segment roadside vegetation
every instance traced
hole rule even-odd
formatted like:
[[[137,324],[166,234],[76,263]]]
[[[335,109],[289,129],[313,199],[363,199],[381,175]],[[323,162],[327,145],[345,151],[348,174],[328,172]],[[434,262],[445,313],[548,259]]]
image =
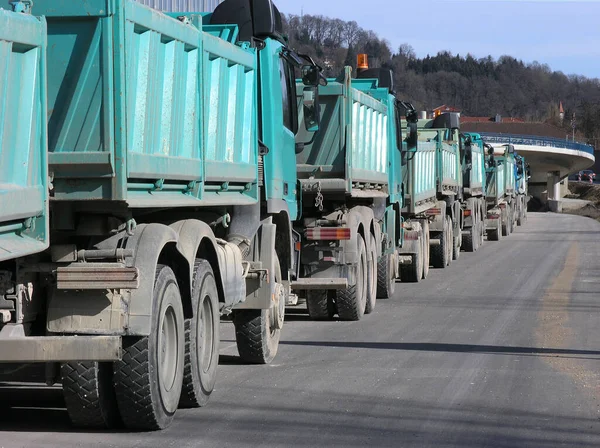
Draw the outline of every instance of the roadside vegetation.
[[[548,122],[564,129],[566,136],[571,134],[571,118],[575,112],[577,139],[591,144],[600,150],[600,80],[550,70],[548,65],[535,62],[527,63],[510,56],[477,58],[469,54],[457,55],[444,51],[418,59],[410,44],[403,44],[394,49],[387,40],[379,37],[375,32],[361,28],[357,22],[310,15],[284,17],[285,26],[292,46],[307,54],[316,55],[318,63],[324,67],[328,76],[338,76],[345,65],[355,66],[357,53],[368,53],[371,67],[387,67],[394,71],[395,87],[399,97],[411,101],[418,110],[430,110],[443,104],[447,104],[461,109],[465,115],[514,117],[537,122]],[[565,118],[562,123],[559,117],[559,105],[562,100],[565,111]]]

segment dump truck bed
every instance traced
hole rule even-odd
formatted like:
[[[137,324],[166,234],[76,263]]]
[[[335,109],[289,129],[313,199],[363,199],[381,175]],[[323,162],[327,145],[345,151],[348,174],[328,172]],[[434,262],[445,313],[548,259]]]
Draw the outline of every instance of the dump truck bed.
[[[219,27],[211,26],[209,32],[203,32],[200,15],[189,25],[131,0],[94,0],[70,3],[40,0],[35,3],[36,14],[46,14],[48,22],[48,60],[49,154],[50,170],[55,180],[54,200],[87,201],[95,200],[122,201],[133,208],[171,207],[253,203],[257,201],[257,154],[255,89],[256,57],[254,50],[241,48],[218,37]],[[235,39],[230,26],[222,26],[223,36]]]
[[[46,90],[45,76],[46,25],[44,19],[0,9],[0,261],[16,258],[42,251],[48,247],[48,190],[46,130]]]
[[[435,206],[437,199],[437,166],[436,162],[437,146],[437,142],[429,140],[429,136],[420,132],[416,151],[408,153],[407,158],[407,168],[404,173],[405,185],[405,204],[410,214],[418,214],[426,210]]]
[[[459,149],[457,143],[451,140],[451,130],[446,128],[431,128],[433,120],[418,120],[418,140],[416,150],[408,153],[407,160],[407,169],[405,175],[405,187],[408,213],[418,214],[434,206],[439,197],[449,195],[457,195],[462,185],[462,179]]]
[[[513,196],[517,194],[516,185],[516,165],[514,155],[510,154],[507,156],[498,158],[505,166],[505,190],[507,196]]]
[[[484,143],[479,134],[473,133],[465,133],[465,135],[471,138],[471,165],[470,169],[466,170],[463,180],[464,193],[469,196],[474,197],[481,196],[484,194],[485,186],[485,152]]]
[[[320,129],[315,134],[307,132],[302,122],[296,141],[305,146],[297,155],[297,170],[300,181],[306,181],[310,178],[320,179],[323,190],[342,191],[352,196],[367,197],[387,196],[388,188],[388,110],[387,105],[352,86],[351,72],[346,71],[344,81],[330,79],[328,85],[319,87],[321,110],[321,118]],[[300,102],[304,86],[300,82],[297,87],[297,92]]]
[[[498,164],[497,166],[490,169],[488,168],[486,184],[486,198],[489,203],[497,204],[506,196],[506,167],[502,164]]]

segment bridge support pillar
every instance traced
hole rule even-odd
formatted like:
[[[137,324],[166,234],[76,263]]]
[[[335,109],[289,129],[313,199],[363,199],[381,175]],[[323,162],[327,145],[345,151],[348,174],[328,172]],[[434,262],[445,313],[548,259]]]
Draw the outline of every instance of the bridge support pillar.
[[[548,208],[550,212],[556,212],[560,213],[562,211],[561,202],[561,198],[560,171],[548,171],[547,186]]]

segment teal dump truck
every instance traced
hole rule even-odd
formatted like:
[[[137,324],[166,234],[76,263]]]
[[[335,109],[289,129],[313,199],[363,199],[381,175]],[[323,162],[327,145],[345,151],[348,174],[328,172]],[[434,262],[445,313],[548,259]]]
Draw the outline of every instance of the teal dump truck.
[[[374,309],[377,293],[377,271],[384,241],[382,226],[387,205],[389,188],[388,138],[395,111],[384,102],[369,95],[372,83],[353,80],[351,68],[347,67],[341,78],[328,80],[328,84],[319,88],[319,103],[320,128],[316,132],[307,122],[301,122],[297,137],[296,166],[301,194],[301,211],[294,228],[302,238],[301,263],[301,278],[293,284],[294,289],[306,291],[307,306],[311,317],[315,319],[328,319],[337,313],[342,320],[357,320]],[[298,83],[298,97],[304,98],[304,86]],[[300,109],[306,107],[301,100]]]
[[[524,157],[515,153],[515,166],[516,170],[515,179],[516,184],[515,188],[516,192],[515,219],[516,225],[521,226],[527,219],[527,210],[529,198],[528,191],[528,180],[530,177],[530,168]]]
[[[408,171],[406,175],[405,188],[407,200],[404,216],[408,219],[420,218],[426,227],[424,234],[429,243],[424,245],[429,249],[429,263],[423,263],[423,274],[425,275],[430,263],[434,268],[444,268],[459,257],[462,240],[463,216],[461,206],[463,190],[463,177],[459,138],[459,122],[458,115],[453,113],[444,113],[432,119],[421,119],[417,121],[418,137],[414,157],[409,156]],[[423,256],[426,260],[427,251]]]
[[[506,145],[494,147],[485,143],[487,156],[486,163],[486,213],[485,226],[488,240],[495,241],[499,240],[504,236],[508,236],[512,232],[515,222],[516,172],[514,149],[514,145]]]
[[[467,252],[474,252],[483,244],[485,231],[484,224],[486,213],[486,204],[485,200],[486,186],[485,144],[480,135],[476,133],[465,133],[460,135],[462,165],[463,175],[463,192],[462,211],[463,215],[462,244],[461,248]]]
[[[8,69],[0,72],[2,143],[0,174],[0,363],[47,363],[47,382],[62,381],[67,410],[74,424],[108,428],[123,422],[127,428],[152,429],[168,427],[177,408],[205,405],[216,381],[220,315],[232,314],[239,355],[248,362],[269,363],[276,354],[290,288],[296,269],[295,238],[291,223],[297,216],[295,155],[295,137],[298,121],[295,103],[295,68],[301,68],[308,91],[319,82],[319,68],[287,47],[281,32],[281,16],[270,0],[226,0],[211,13],[180,12],[167,15],[130,0],[91,0],[84,2],[36,0],[33,12],[41,20],[27,14],[32,2],[12,2],[18,13],[0,11],[0,56]]]

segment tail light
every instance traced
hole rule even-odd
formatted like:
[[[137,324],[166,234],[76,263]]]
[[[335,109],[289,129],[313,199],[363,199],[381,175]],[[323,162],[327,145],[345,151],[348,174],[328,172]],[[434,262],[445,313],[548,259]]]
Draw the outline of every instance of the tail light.
[[[439,208],[432,208],[425,211],[426,216],[427,215],[440,215],[442,214],[442,210]]]
[[[471,216],[471,212],[472,214],[471,210],[464,210],[463,212],[463,216],[466,217]]]
[[[311,240],[351,240],[351,229],[346,227],[319,227],[307,229],[305,233],[306,239]]]

